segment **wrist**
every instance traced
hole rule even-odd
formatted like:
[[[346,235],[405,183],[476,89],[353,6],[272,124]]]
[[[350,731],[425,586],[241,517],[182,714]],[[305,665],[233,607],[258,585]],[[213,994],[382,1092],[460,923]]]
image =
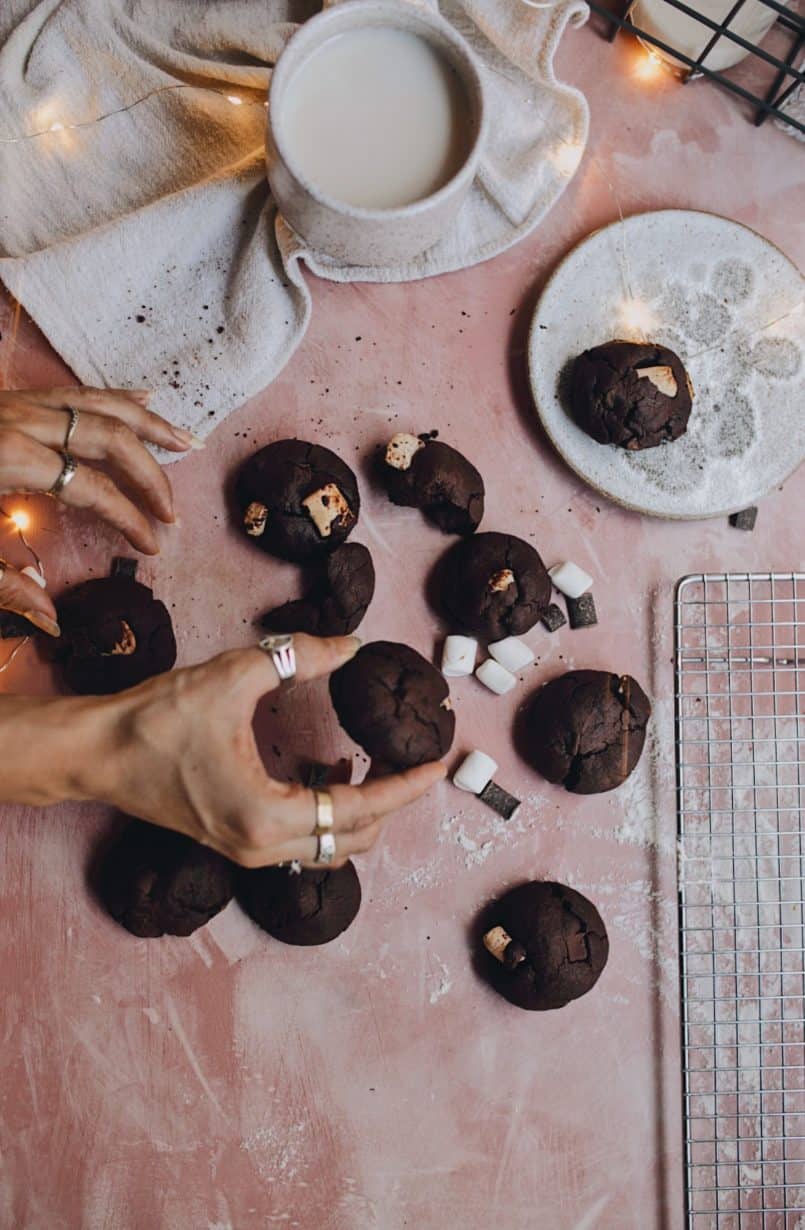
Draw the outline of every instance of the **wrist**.
[[[69,699],[65,703],[69,708],[64,717],[65,751],[60,787],[62,799],[86,801],[113,802],[114,783],[118,777],[118,756],[122,741],[120,732],[123,721],[123,705],[119,696]]]

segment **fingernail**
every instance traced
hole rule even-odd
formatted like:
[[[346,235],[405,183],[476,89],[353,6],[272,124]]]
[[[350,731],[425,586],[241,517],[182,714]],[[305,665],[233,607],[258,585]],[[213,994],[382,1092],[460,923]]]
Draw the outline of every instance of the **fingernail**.
[[[206,446],[205,442],[192,432],[182,428],[173,426],[171,430],[175,438],[183,447],[198,450],[204,449]]]
[[[22,614],[28,621],[45,633],[55,638],[59,638],[61,635],[60,626],[53,620],[39,612],[27,611]]]

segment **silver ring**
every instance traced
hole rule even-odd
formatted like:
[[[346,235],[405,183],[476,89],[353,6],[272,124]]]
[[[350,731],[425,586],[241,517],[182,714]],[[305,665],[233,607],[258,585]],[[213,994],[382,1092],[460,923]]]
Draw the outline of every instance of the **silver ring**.
[[[336,852],[336,843],[335,838],[332,833],[327,832],[317,836],[317,844],[316,863],[324,866],[328,866],[333,862]]]
[[[296,659],[292,634],[269,635],[260,640],[258,648],[270,657],[279,677],[281,690],[292,686],[296,675]]]
[[[313,835],[318,837],[332,831],[334,824],[333,802],[330,792],[326,790],[313,790],[314,795],[316,812],[316,820]]]
[[[79,422],[80,416],[80,412],[77,408],[70,406],[65,407],[70,416],[70,421],[68,425],[63,447],[65,452],[69,452],[71,443]]]
[[[70,483],[73,479],[78,468],[78,464],[72,455],[66,451],[62,451],[62,455],[64,463],[60,474],[47,494],[58,497]]]

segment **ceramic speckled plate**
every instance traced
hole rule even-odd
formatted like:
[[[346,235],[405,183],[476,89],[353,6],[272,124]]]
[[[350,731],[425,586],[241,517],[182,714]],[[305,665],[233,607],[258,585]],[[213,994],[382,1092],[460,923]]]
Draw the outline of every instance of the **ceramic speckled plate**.
[[[802,277],[794,265],[773,245],[740,224],[702,212],[668,210],[638,215],[595,232],[570,253],[551,277],[537,305],[529,340],[530,379],[538,414],[552,443],[570,467],[596,489],[625,507],[664,518],[696,518],[723,515],[752,504],[793,473],[805,453],[805,319]],[[562,393],[570,363],[581,351],[614,338],[651,339],[678,352],[693,379],[695,398],[687,433],[676,441],[637,453],[597,443],[576,426],[564,406]]]

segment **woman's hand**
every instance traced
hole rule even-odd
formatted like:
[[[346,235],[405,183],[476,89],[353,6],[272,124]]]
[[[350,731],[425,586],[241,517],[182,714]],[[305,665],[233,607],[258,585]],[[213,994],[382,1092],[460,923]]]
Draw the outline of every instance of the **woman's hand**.
[[[159,547],[148,514],[167,524],[175,520],[171,490],[165,473],[146,448],[144,441],[180,453],[200,444],[191,433],[173,426],[146,408],[148,392],[70,387],[46,390],[0,390],[0,497],[12,493],[49,492],[64,468],[63,449],[71,419],[70,408],[78,409],[80,417],[70,443],[70,452],[80,463],[73,480],[58,497],[64,504],[93,511],[119,530],[138,551],[156,555]],[[50,598],[35,582],[7,565],[0,580],[0,608],[20,613],[45,632],[57,636],[56,613]],[[107,473],[86,462],[103,465]]]
[[[88,779],[81,792],[151,822],[183,832],[248,868],[296,859],[310,865],[316,854],[314,795],[311,790],[268,778],[254,740],[252,720],[258,700],[279,685],[272,660],[257,648],[225,653],[206,663],[157,677],[130,692],[96,703],[88,718],[95,724],[95,736],[78,735],[86,749]],[[380,834],[387,814],[412,802],[446,774],[443,764],[436,762],[359,786],[332,787],[338,867],[350,856],[368,850]],[[353,656],[360,642],[354,637],[323,639],[295,636],[298,683],[329,674]]]

